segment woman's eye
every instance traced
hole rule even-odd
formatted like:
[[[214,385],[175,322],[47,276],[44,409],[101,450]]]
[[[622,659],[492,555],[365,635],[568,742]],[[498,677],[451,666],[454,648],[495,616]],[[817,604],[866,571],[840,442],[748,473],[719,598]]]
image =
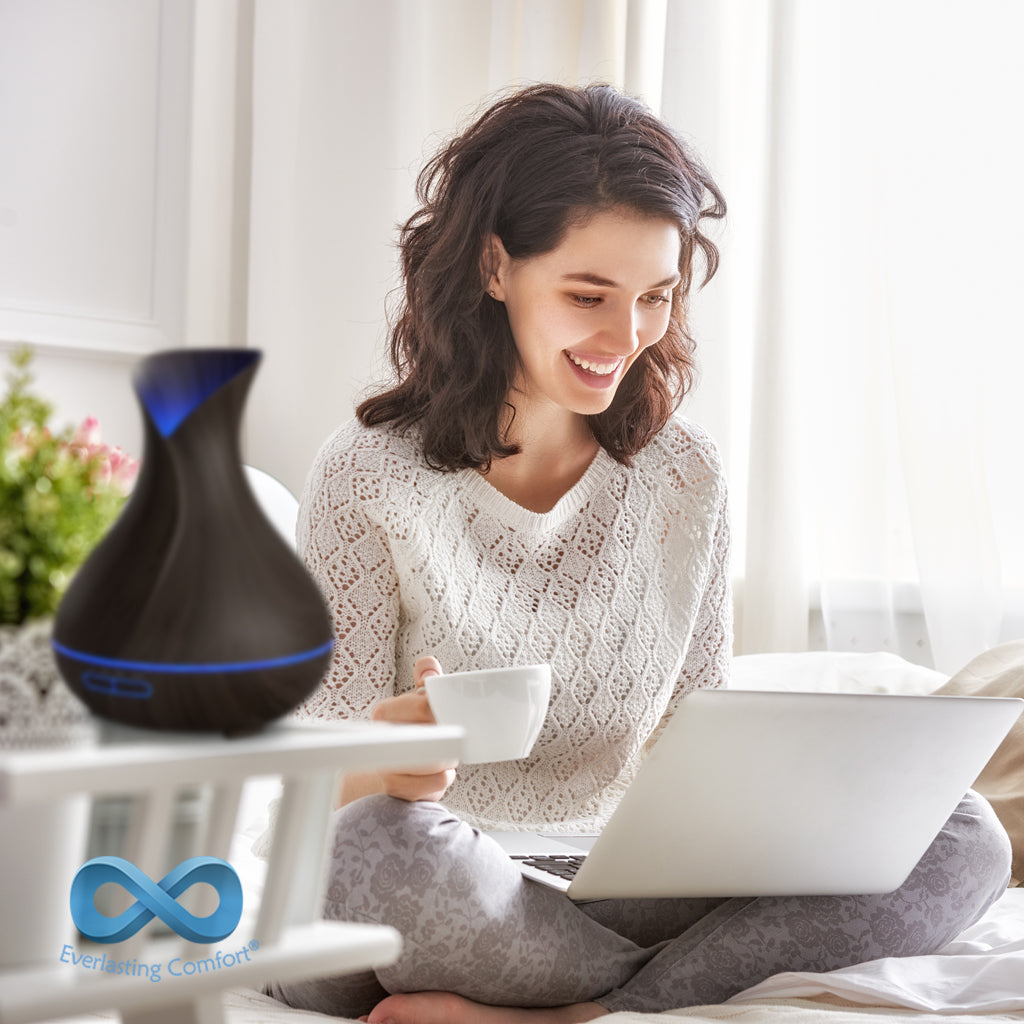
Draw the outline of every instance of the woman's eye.
[[[671,302],[671,293],[653,293],[641,297],[639,302],[653,309]],[[574,304],[582,308],[592,308],[598,305],[603,301],[603,297],[597,296],[571,295]]]

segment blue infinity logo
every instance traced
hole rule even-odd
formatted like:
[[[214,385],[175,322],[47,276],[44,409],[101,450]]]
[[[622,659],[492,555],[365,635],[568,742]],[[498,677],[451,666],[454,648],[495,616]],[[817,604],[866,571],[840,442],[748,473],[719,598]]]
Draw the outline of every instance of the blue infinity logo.
[[[180,936],[193,942],[204,944],[221,941],[234,931],[240,920],[243,900],[241,883],[236,872],[226,861],[212,857],[193,857],[182,862],[157,883],[129,861],[119,857],[102,856],[88,860],[78,871],[71,886],[70,903],[73,922],[85,938],[100,943],[116,943],[131,937],[152,919],[157,916]],[[197,883],[207,883],[216,890],[219,900],[217,910],[207,917],[195,917],[178,904],[177,897]],[[115,882],[136,897],[136,902],[124,912],[113,917],[102,914],[95,907],[94,897],[99,887],[110,882]]]

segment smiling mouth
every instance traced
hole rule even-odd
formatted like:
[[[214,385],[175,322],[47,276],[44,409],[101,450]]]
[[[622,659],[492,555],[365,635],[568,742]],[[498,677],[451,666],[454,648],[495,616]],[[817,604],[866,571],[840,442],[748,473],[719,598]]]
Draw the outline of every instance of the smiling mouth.
[[[566,355],[573,364],[588,373],[598,376],[607,376],[615,372],[624,363],[622,358],[615,359],[608,361],[601,361],[580,357],[567,350]]]

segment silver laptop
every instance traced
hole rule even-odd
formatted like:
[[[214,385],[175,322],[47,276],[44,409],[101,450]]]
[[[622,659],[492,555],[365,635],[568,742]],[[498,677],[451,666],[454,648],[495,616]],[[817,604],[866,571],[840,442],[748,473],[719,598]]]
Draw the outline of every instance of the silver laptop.
[[[860,694],[770,692],[727,690],[698,690],[686,696],[598,838],[553,837],[527,833],[491,833],[528,876],[577,898],[875,894],[893,891],[903,883],[1024,708],[1020,699]]]

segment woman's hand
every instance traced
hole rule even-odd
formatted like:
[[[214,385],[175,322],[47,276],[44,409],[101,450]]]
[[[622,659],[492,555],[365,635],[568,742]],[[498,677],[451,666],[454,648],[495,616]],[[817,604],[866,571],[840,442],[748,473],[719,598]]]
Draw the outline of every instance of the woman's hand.
[[[409,801],[436,801],[441,799],[454,780],[457,761],[453,760],[420,768],[391,772],[378,772],[371,775],[349,775],[343,780],[339,805],[348,803],[361,796],[378,792]],[[425,682],[428,677],[442,674],[441,666],[434,657],[419,658],[414,665],[414,689],[410,692],[383,700],[372,709],[372,720],[407,724],[436,724],[425,690]]]
[[[436,724],[436,720],[430,707],[425,688],[425,682],[428,677],[442,674],[441,666],[434,657],[422,657],[414,664],[414,690],[396,697],[385,699],[375,706],[372,713],[372,720],[405,723]],[[384,784],[384,793],[410,801],[439,801],[455,779],[456,760],[417,769],[378,773]]]

